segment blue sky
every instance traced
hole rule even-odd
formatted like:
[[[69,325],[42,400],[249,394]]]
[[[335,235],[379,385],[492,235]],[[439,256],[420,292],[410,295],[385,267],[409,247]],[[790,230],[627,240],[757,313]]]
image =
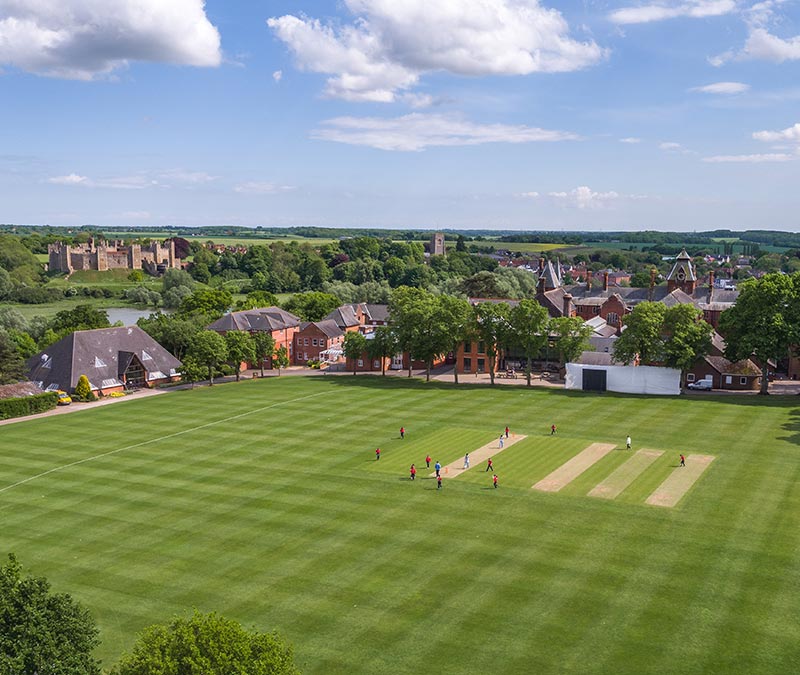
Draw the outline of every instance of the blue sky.
[[[0,222],[64,225],[289,225],[596,230],[751,228],[800,230],[800,1],[684,0],[670,2],[487,0],[345,0],[339,2],[216,0],[0,0]]]

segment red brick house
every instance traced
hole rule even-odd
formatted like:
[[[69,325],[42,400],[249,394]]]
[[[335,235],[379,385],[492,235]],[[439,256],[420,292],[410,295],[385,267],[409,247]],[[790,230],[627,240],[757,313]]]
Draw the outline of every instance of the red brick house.
[[[706,356],[698,360],[687,373],[685,380],[689,383],[704,379],[711,379],[715,389],[756,391],[760,389],[761,381],[760,369],[749,359],[733,363],[721,356]]]
[[[282,346],[286,348],[291,362],[293,362],[294,344],[294,337],[299,329],[300,318],[278,307],[273,307],[230,312],[208,326],[206,330],[212,330],[224,336],[228,331],[244,331],[253,334],[261,332],[269,332],[275,341],[276,349]],[[265,360],[264,366],[272,369],[272,357]],[[260,364],[247,364],[253,367],[260,367]]]
[[[298,330],[294,337],[294,364],[299,365],[304,365],[311,361],[319,361],[321,352],[328,350],[334,350],[341,349],[345,333],[333,320],[323,320],[316,322],[301,322]]]

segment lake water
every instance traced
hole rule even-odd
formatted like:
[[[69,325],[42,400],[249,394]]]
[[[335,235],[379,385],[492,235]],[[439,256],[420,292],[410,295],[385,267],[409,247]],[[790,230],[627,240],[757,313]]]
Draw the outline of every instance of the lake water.
[[[142,310],[134,308],[111,308],[105,310],[108,315],[109,321],[112,325],[118,321],[121,321],[125,326],[136,325],[137,320],[142,317],[147,318],[155,311],[153,310]]]

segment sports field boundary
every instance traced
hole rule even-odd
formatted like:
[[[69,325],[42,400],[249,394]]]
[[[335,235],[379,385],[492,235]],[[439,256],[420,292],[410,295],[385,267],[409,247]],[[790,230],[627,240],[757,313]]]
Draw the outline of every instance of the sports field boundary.
[[[696,482],[716,457],[709,455],[689,454],[686,458],[686,467],[678,466],[646,500],[645,504],[664,507],[674,507]]]
[[[545,492],[557,492],[567,485],[615,448],[615,444],[599,443],[593,443],[556,469],[543,479],[532,486],[533,489]]]
[[[663,451],[640,449],[631,457],[589,492],[587,496],[608,499],[614,499],[622,492],[656,460],[663,455]]]
[[[504,448],[499,448],[499,439],[491,442],[473,451],[469,452],[470,462],[470,468],[484,463],[491,457],[495,456],[504,450],[527,437],[526,435],[510,434],[509,438],[504,438]],[[469,469],[465,469],[463,457],[442,467],[441,474],[443,478],[455,478],[462,474]],[[435,471],[429,475],[435,477]]]
[[[282,401],[250,410],[225,418],[136,443],[61,465],[0,488],[0,494],[53,473],[129,450],[177,437],[220,424],[222,424],[253,414],[265,411],[279,406],[309,399],[336,392],[326,391]]]

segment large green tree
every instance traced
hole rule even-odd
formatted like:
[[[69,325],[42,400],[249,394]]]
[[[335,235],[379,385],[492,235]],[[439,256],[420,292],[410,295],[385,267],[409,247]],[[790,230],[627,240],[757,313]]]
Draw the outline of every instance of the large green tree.
[[[693,305],[687,303],[673,306],[667,309],[664,318],[664,327],[665,341],[663,349],[665,366],[681,370],[681,386],[684,386],[686,373],[698,359],[708,354],[712,345],[711,337],[713,332],[713,327],[703,320],[703,313]]]
[[[255,349],[253,340],[250,334],[244,331],[230,331],[225,334],[225,341],[227,349],[227,359],[229,363],[235,370],[236,381],[238,382],[240,378],[240,371],[241,363],[251,363],[255,361]]]
[[[509,307],[507,303],[482,302],[477,304],[473,307],[472,324],[472,330],[484,344],[489,363],[490,382],[493,386],[495,382],[495,374],[496,360],[500,347],[507,342],[509,335]]]
[[[202,288],[196,290],[190,295],[183,299],[180,309],[182,313],[199,312],[208,315],[220,315],[232,306],[233,300],[231,294],[227,291],[222,289]]]
[[[9,384],[18,382],[25,379],[26,368],[22,357],[19,352],[17,344],[5,330],[0,330],[0,384]]]
[[[398,352],[398,343],[397,338],[393,330],[388,326],[378,326],[373,333],[371,339],[367,340],[367,352],[370,358],[375,359],[379,359],[381,363],[381,374],[385,377],[385,367],[386,359],[393,357]]]
[[[269,332],[263,331],[259,331],[253,334],[253,342],[254,356],[260,367],[262,378],[264,375],[264,362],[272,357],[275,351],[275,340]]]
[[[344,335],[343,350],[345,357],[352,360],[353,366],[353,374],[357,375],[357,363],[367,349],[367,341],[364,335],[357,331],[349,331]]]
[[[663,347],[663,331],[666,306],[659,302],[640,302],[623,321],[625,328],[614,344],[614,358],[626,364],[632,363],[638,359],[642,363],[662,362],[664,358]]]
[[[446,350],[456,354],[460,346],[467,338],[471,324],[471,309],[469,303],[465,300],[451,295],[442,295],[437,298],[437,325],[441,331],[441,343],[446,346]],[[457,368],[453,368],[454,383],[458,385],[458,377]]]
[[[394,291],[389,307],[393,327],[397,334],[400,347],[409,353],[409,377],[412,373],[411,361],[417,359],[426,363],[426,381],[430,380],[432,364],[435,358],[447,350],[447,343],[437,300],[431,293],[423,289],[404,286]]]
[[[87,610],[65,593],[53,593],[47,580],[41,577],[25,576],[21,565],[13,555],[9,555],[7,563],[0,567],[0,673],[11,675],[100,675],[99,662],[93,658],[92,652],[99,645],[98,632],[94,620]]]
[[[196,611],[191,617],[174,619],[166,625],[154,625],[147,628],[140,634],[131,652],[123,655],[117,665],[112,671],[112,675],[295,675],[299,673],[294,664],[293,649],[277,634],[245,629],[241,624],[214,613],[203,614]]]
[[[201,364],[206,367],[208,375],[209,384],[213,386],[213,378],[214,370],[227,359],[227,347],[225,339],[219,334],[213,331],[204,330],[198,332],[194,337],[189,347],[188,353],[196,362]]]
[[[305,321],[319,321],[321,320],[340,305],[339,297],[331,294],[317,291],[309,291],[311,292],[298,293],[289,298],[283,305],[283,309],[292,313],[298,316]]]
[[[772,359],[778,360],[785,357],[790,347],[800,343],[800,311],[800,277],[796,274],[790,276],[776,273],[768,274],[757,280],[748,280],[739,285],[740,292],[735,305],[721,314],[720,329],[726,341],[725,356],[732,361],[738,361],[755,355],[762,370],[761,394],[768,395],[768,361]]]
[[[526,356],[526,375],[527,385],[531,387],[531,364],[548,342],[548,323],[549,315],[546,309],[534,300],[521,300],[517,306],[511,308],[509,315],[509,343],[520,350]]]
[[[99,310],[91,305],[77,305],[73,310],[65,310],[59,311],[49,323],[48,327],[61,337],[75,331],[82,330],[88,330],[111,327],[107,313],[103,310]]]
[[[559,356],[559,363],[562,367],[567,363],[578,358],[582,352],[589,346],[589,338],[594,330],[579,317],[556,317],[549,321],[547,331],[550,337],[554,339],[554,346]]]

